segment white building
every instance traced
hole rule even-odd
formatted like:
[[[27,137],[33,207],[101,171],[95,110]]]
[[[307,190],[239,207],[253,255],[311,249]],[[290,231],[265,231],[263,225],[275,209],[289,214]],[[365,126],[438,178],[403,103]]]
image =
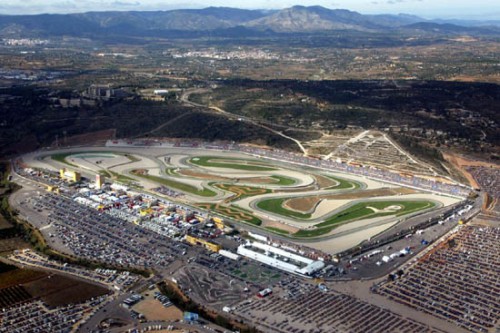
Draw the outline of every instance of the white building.
[[[252,259],[273,267],[295,274],[306,276],[311,276],[316,272],[324,268],[325,264],[323,261],[316,261],[284,250],[273,246],[256,242],[249,242],[238,247],[237,253],[248,258]]]

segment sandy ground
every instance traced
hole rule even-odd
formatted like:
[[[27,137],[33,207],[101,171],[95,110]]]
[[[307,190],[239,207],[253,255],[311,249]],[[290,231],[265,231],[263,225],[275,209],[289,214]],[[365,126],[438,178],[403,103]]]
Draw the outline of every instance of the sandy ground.
[[[132,309],[144,315],[148,321],[168,321],[181,320],[183,316],[182,311],[177,308],[173,306],[166,308],[157,300],[153,299],[145,299],[134,306]]]
[[[265,221],[267,222],[263,222],[262,227],[272,227],[285,230],[293,234],[294,233],[298,231],[299,229],[290,225],[287,225],[279,222],[271,221]]]
[[[324,176],[317,175],[315,176],[314,176],[318,185],[321,189],[326,188],[333,186],[337,184],[337,182]]]
[[[316,219],[328,214],[333,211],[353,201],[351,199],[339,200],[331,200],[325,199],[320,202],[317,206],[314,212],[311,216],[311,219]]]

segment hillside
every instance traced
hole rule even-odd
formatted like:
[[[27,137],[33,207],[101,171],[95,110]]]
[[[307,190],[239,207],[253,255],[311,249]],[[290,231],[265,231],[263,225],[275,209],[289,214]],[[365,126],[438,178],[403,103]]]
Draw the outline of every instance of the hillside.
[[[203,9],[188,9],[164,11],[129,11],[95,12],[59,15],[51,14],[36,15],[0,16],[0,36],[9,37],[85,36],[92,37],[107,35],[130,36],[167,36],[196,37],[213,34],[222,36],[226,35],[249,34],[247,30],[277,33],[316,33],[347,30],[362,32],[390,32],[394,31],[428,33],[461,34],[465,33],[478,34],[498,34],[500,29],[492,25],[483,27],[467,27],[458,25],[459,21],[452,24],[442,21],[445,24],[430,22],[417,16],[405,15],[365,15],[352,11],[340,9],[329,9],[318,6],[296,6],[277,11],[248,10],[223,7],[210,7]],[[186,34],[186,32],[199,32],[195,34]]]

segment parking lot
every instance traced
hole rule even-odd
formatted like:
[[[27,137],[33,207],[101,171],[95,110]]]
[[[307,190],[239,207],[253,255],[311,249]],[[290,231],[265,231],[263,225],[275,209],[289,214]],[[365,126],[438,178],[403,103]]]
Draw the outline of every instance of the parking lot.
[[[0,316],[0,332],[11,333],[27,333],[50,332],[68,332],[75,328],[75,324],[93,313],[102,303],[106,301],[107,297],[103,296],[93,300],[79,304],[73,304],[53,309],[49,309],[42,301],[33,301],[8,308],[1,311]]]
[[[465,226],[456,235],[439,246],[408,269],[403,268],[404,274],[396,277],[374,288],[376,292],[398,302],[424,312],[451,322],[473,332],[488,332],[497,324],[500,317],[500,307],[498,301],[500,297],[500,261],[500,250],[499,246],[500,228],[476,226]]]
[[[47,220],[46,224],[52,226],[44,233],[48,233],[48,238],[55,238],[60,240],[64,249],[79,257],[94,261],[95,260],[123,267],[147,268],[164,267],[173,261],[174,255],[179,254],[180,250],[172,245],[172,242],[168,238],[108,214],[100,214],[88,207],[83,206],[63,196],[48,193],[44,193],[37,197],[30,199],[30,204],[38,210],[42,216],[47,214]]]
[[[383,333],[390,332],[405,332],[409,333],[420,332],[441,332],[441,331],[398,315],[382,308],[360,301],[350,296],[329,291],[321,291],[315,286],[301,286],[297,289],[303,291],[292,298],[274,294],[263,299],[256,298],[240,303],[234,310],[235,315],[252,323],[266,332],[299,333],[321,333],[350,332],[354,333],[377,332]]]

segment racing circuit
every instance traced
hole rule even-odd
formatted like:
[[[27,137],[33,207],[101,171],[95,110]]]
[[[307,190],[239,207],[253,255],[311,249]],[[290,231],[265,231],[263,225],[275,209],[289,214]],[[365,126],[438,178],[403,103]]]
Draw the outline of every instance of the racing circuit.
[[[111,142],[105,147],[84,147],[53,151],[40,151],[23,156],[23,162],[32,167],[56,170],[63,168],[79,171],[83,176],[93,179],[97,173],[103,176],[109,181],[125,184],[140,191],[144,191],[195,207],[212,215],[227,218],[231,221],[287,238],[296,243],[306,242],[309,246],[330,253],[342,251],[383,232],[410,217],[453,205],[463,200],[462,196],[427,191],[418,188],[357,174],[300,165],[258,157],[239,151],[209,147],[177,147],[173,144],[163,142],[156,146],[142,146]]]

